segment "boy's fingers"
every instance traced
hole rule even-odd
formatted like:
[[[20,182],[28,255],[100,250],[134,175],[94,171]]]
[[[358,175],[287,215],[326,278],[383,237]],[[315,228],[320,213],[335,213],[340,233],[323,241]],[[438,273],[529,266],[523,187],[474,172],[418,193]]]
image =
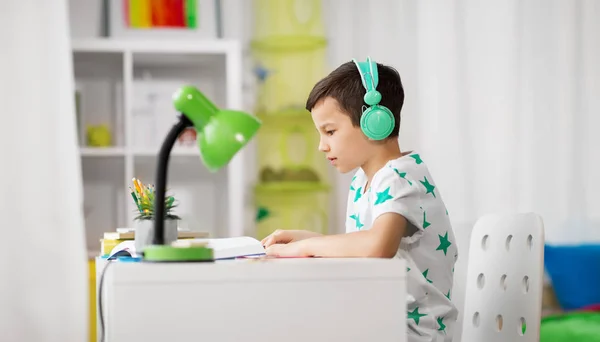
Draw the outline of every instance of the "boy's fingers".
[[[261,242],[264,246],[271,238],[272,240],[273,235],[277,233],[279,231],[277,230],[267,236],[261,240]]]
[[[277,230],[265,238],[262,243],[264,247],[268,247],[275,244],[280,243],[285,243],[289,242],[290,238],[289,237],[289,232],[288,232],[284,230]]]
[[[281,242],[286,243],[290,241],[288,240],[291,240],[289,236],[290,235],[288,231],[284,230],[277,230],[272,234],[272,238],[274,241],[274,243],[279,243]]]
[[[263,245],[265,248],[271,246],[274,242],[273,243],[273,239],[270,235],[269,237],[267,237],[263,243]]]

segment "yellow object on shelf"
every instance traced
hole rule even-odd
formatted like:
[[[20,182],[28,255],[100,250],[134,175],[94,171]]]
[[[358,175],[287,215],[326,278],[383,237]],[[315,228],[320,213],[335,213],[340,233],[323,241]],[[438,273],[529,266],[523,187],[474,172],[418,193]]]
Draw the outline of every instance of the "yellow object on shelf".
[[[110,129],[107,124],[102,124],[100,125],[88,125],[86,129],[87,133],[87,146],[94,147],[108,147],[112,145],[112,134]]]

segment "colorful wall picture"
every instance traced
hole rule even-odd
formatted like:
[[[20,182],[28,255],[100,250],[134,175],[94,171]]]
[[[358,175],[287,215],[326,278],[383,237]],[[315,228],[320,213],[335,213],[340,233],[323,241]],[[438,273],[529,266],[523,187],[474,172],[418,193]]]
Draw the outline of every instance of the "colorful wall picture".
[[[197,0],[122,0],[123,12],[123,17],[125,26],[132,29],[172,28],[187,29],[196,29],[198,25],[198,11],[199,9]]]

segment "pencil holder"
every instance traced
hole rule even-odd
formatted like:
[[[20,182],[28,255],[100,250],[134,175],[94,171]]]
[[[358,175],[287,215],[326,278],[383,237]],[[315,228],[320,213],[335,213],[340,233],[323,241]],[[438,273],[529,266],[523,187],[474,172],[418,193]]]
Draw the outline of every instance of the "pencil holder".
[[[154,220],[135,220],[135,236],[134,234],[135,243],[134,241],[136,253],[141,253],[147,246],[152,244],[154,233]],[[165,245],[169,245],[173,242],[177,240],[178,236],[178,220],[169,219],[164,221],[164,241]]]
[[[141,253],[145,247],[151,244],[153,239],[155,218],[154,212],[155,204],[155,193],[153,185],[144,185],[140,180],[133,178],[133,187],[129,189],[138,213],[135,219],[134,227],[135,229],[135,236],[134,234],[136,252]],[[178,223],[179,217],[172,212],[177,205],[174,196],[168,196],[165,201],[164,242],[166,246],[177,240],[178,236]]]

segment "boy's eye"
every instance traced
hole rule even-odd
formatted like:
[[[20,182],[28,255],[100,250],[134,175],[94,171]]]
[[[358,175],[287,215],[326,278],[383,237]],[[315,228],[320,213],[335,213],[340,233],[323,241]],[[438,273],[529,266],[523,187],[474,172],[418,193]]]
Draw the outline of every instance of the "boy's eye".
[[[334,132],[334,130],[329,130],[327,131],[326,132],[327,135],[332,135]]]

